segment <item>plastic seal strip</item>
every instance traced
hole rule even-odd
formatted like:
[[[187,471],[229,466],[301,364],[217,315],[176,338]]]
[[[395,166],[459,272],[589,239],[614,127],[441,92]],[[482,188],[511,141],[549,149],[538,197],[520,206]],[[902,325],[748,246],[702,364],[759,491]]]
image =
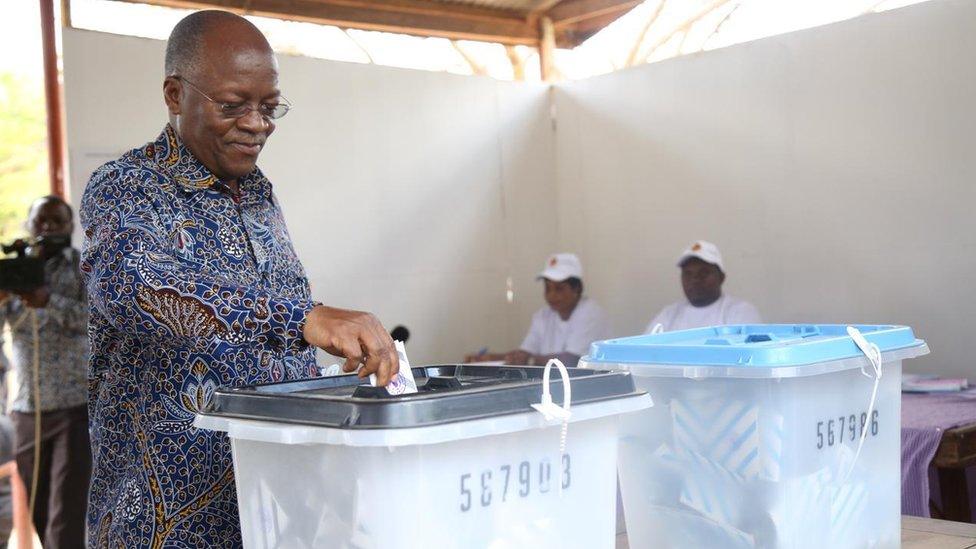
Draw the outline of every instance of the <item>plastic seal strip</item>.
[[[874,411],[881,378],[883,373],[881,352],[879,347],[875,344],[867,341],[858,329],[852,326],[847,326],[847,332],[859,349],[863,352],[870,362],[873,369],[873,373],[866,371],[864,366],[861,367],[861,374],[869,378],[873,378],[874,382],[867,415],[868,418],[872,417]],[[844,478],[845,482],[853,471],[863,447],[868,430],[864,428],[861,433],[857,448],[849,469]]]
[[[560,455],[565,453],[566,442],[568,427],[568,422],[571,416],[571,385],[568,371],[562,362],[557,359],[550,359],[547,363],[543,375],[543,389],[541,403],[532,405],[533,408],[543,414],[548,421],[562,420],[562,427],[560,443]],[[550,390],[550,371],[553,365],[557,367],[562,377],[564,397],[562,406],[557,406],[553,402]]]

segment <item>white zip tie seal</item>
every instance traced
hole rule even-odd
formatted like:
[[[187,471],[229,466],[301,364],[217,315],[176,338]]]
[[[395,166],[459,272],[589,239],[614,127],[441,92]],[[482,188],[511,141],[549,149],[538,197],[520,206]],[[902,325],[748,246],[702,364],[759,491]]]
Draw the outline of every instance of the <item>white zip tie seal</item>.
[[[881,378],[883,373],[881,352],[879,347],[876,344],[868,342],[858,329],[852,326],[847,326],[847,332],[857,346],[868,359],[873,370],[873,375],[865,370],[864,366],[861,367],[861,374],[874,380],[867,416],[868,418],[872,417],[876,404],[877,395]],[[868,429],[864,428],[861,433],[857,448],[849,469],[844,478],[845,483],[853,471],[862,450],[867,435]]]
[[[565,450],[569,419],[571,415],[571,385],[568,371],[562,362],[557,359],[551,359],[547,362],[543,375],[543,389],[541,403],[532,405],[532,407],[544,415],[547,421],[562,420],[562,427],[560,445],[560,456],[565,455]],[[550,371],[553,365],[557,366],[562,379],[564,396],[562,406],[557,406],[553,402],[550,390]]]

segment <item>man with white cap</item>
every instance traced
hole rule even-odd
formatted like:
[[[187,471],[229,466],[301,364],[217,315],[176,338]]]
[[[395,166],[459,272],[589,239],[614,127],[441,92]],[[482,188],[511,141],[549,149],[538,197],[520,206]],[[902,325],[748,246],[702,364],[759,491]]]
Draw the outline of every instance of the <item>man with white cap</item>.
[[[647,326],[645,333],[657,331],[672,331],[703,327],[736,324],[755,324],[761,322],[759,312],[752,304],[737,298],[722,294],[721,287],[725,279],[725,271],[721,254],[716,245],[710,242],[700,240],[691,244],[681,255],[677,264],[681,271],[681,282],[687,300],[671,304],[663,309]]]
[[[570,253],[558,253],[549,257],[543,271],[536,278],[544,281],[544,295],[547,305],[534,313],[528,333],[518,349],[504,353],[483,353],[466,357],[466,362],[479,361],[503,361],[507,364],[544,365],[550,358],[559,358],[566,366],[575,366],[581,356],[585,355],[591,342],[608,338],[609,324],[608,318],[599,305],[591,299],[583,296],[582,267],[578,256]]]

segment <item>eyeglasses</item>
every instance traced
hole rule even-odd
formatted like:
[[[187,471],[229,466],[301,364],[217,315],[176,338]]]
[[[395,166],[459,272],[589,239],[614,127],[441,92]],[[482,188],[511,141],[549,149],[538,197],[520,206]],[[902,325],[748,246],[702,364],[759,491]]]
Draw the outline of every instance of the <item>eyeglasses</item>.
[[[281,103],[272,104],[268,103],[262,103],[257,108],[253,107],[248,103],[234,103],[222,102],[215,100],[205,93],[197,86],[183,77],[179,76],[175,76],[209,101],[215,104],[224,117],[235,119],[243,117],[253,110],[257,110],[262,117],[269,120],[274,120],[282,118],[290,110],[291,106],[283,97]]]

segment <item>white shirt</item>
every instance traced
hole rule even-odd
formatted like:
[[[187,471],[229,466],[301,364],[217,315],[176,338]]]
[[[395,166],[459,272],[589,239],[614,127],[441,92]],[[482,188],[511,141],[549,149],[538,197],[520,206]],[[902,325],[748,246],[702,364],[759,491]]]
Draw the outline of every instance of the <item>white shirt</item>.
[[[745,301],[734,297],[724,295],[715,302],[705,307],[696,307],[687,301],[674,303],[664,308],[650,323],[644,333],[651,333],[657,324],[661,324],[664,331],[672,331],[713,326],[741,324],[757,324],[762,322],[758,310],[751,304]]]
[[[609,319],[600,306],[590,299],[584,297],[577,303],[568,320],[563,321],[557,312],[546,306],[535,312],[528,332],[519,348],[534,355],[548,355],[566,353],[582,356],[586,355],[591,342],[609,338]]]

